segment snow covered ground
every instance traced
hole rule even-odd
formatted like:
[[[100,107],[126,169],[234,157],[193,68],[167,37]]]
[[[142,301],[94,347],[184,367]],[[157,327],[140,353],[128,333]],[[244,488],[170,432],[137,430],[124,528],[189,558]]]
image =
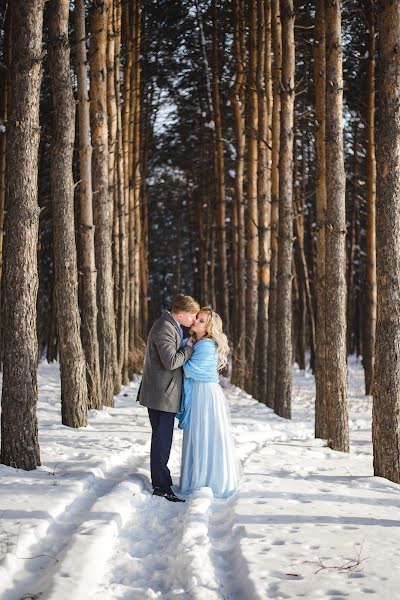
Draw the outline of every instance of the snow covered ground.
[[[146,410],[135,403],[138,382],[132,384],[116,398],[116,408],[90,412],[90,426],[75,431],[60,425],[60,392],[57,365],[39,365],[39,418],[42,467],[31,473],[0,466],[0,600],[44,599],[65,600],[142,600],[149,599],[238,600],[295,598],[337,600],[376,597],[380,600],[400,598],[400,487],[383,479],[373,477],[370,434],[371,399],[364,396],[362,369],[353,359],[350,363],[351,453],[347,455],[329,450],[322,441],[313,439],[313,377],[294,369],[293,421],[285,421],[238,389],[226,384],[225,390],[231,405],[234,436],[244,467],[244,477],[237,495],[227,500],[214,499],[209,489],[200,489],[183,504],[174,504],[151,495],[149,472],[150,431]],[[177,484],[179,475],[181,432],[176,429],[170,465]]]

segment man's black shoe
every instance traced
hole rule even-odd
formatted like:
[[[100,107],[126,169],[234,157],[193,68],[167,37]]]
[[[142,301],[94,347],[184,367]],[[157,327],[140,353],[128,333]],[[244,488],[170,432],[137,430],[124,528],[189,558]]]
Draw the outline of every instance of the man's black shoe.
[[[154,487],[153,495],[163,497],[169,501],[174,502],[185,502],[185,500],[180,498],[176,496],[172,490],[170,488],[166,490],[161,488],[156,487],[155,489]]]

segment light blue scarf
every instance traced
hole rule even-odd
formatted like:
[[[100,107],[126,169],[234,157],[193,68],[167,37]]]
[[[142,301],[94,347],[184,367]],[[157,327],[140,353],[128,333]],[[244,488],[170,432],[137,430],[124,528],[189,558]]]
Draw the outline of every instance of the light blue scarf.
[[[181,410],[176,416],[179,421],[178,427],[181,429],[188,429],[190,421],[191,403],[191,396],[192,386],[194,381],[218,383],[219,379],[217,368],[217,349],[215,341],[211,339],[203,339],[195,344],[191,358],[183,365],[184,373],[184,378],[182,390]],[[187,340],[183,340],[185,345]]]

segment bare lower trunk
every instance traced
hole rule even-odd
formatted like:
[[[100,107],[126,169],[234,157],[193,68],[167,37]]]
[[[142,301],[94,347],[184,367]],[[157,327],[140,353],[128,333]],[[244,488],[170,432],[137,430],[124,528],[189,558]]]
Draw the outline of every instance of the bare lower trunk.
[[[363,335],[363,362],[365,373],[365,384],[366,394],[372,394],[372,389],[374,366],[376,311],[376,233],[375,229],[376,181],[375,136],[375,23],[374,2],[370,0],[368,14],[368,38],[369,42],[368,53],[368,108],[367,129],[368,141],[366,162],[367,160],[367,225],[366,258],[365,302]]]
[[[87,389],[85,360],[80,337],[80,320],[78,304],[78,282],[74,219],[74,188],[72,165],[75,131],[75,106],[70,77],[70,55],[68,39],[69,0],[49,0],[49,59],[52,88],[54,115],[53,139],[51,157],[51,183],[54,235],[55,287],[57,310],[57,326],[61,379],[61,401],[62,423],[71,427],[80,427],[87,425]]]
[[[316,5],[314,58],[314,75],[316,83],[315,92],[315,109],[316,131],[315,137],[316,155],[316,209],[317,231],[317,291],[316,339],[315,372],[316,393],[315,406],[315,437],[327,439],[327,418],[326,409],[325,386],[326,341],[325,332],[326,325],[325,266],[325,226],[326,204],[326,174],[325,151],[325,98],[326,76],[325,43],[325,0],[317,0]]]
[[[217,227],[218,235],[217,239],[218,251],[218,273],[219,291],[218,295],[219,301],[218,311],[219,311],[224,324],[224,329],[228,333],[230,329],[227,265],[226,230],[225,224],[226,214],[225,181],[225,168],[222,126],[221,103],[220,92],[219,37],[218,12],[216,0],[213,0],[212,4],[213,24],[212,47],[212,95],[215,130],[215,140],[214,165],[217,196],[216,195],[217,211]]]
[[[92,131],[92,142],[93,148],[92,165],[95,235],[95,252],[98,277],[97,282],[98,332],[103,405],[112,406],[114,401],[113,396],[115,381],[117,377],[116,342],[113,297],[111,233],[112,220],[112,207],[110,207],[108,191],[108,138],[107,113],[106,60],[107,23],[109,0],[94,0],[91,13],[90,80],[90,111]]]
[[[253,375],[253,396],[260,401],[265,402],[267,383],[268,314],[269,272],[270,226],[271,201],[270,172],[270,152],[268,142],[268,136],[270,129],[270,116],[268,109],[271,93],[270,78],[271,56],[271,38],[270,34],[271,12],[268,8],[269,3],[262,0],[258,6],[258,52],[257,75],[259,127],[258,140],[258,173],[257,178],[258,200],[259,244],[259,267],[257,332],[255,357]]]
[[[377,315],[375,371],[373,397],[373,432],[374,474],[400,484],[400,425],[399,421],[400,405],[400,355],[398,350],[400,345],[400,273],[398,268],[400,257],[400,195],[398,178],[400,170],[400,106],[398,100],[398,93],[400,77],[400,66],[397,49],[400,36],[400,7],[397,3],[381,2],[378,8],[378,15],[380,70],[379,94],[380,98],[377,155],[377,204],[376,208],[377,270]]]
[[[279,177],[279,228],[278,251],[277,298],[276,325],[278,334],[276,340],[276,371],[274,409],[277,414],[287,418],[291,418],[291,388],[292,342],[291,332],[292,318],[292,278],[293,224],[293,136],[294,100],[295,51],[294,40],[294,13],[293,0],[281,0],[282,44],[281,118]]]
[[[257,82],[257,0],[252,0],[249,4],[249,56],[248,89],[247,134],[246,138],[247,144],[247,213],[246,220],[247,242],[247,276],[246,299],[246,335],[245,342],[246,370],[245,389],[251,394],[252,388],[252,368],[254,360],[257,324],[258,286],[258,250],[259,246],[258,233],[257,179],[258,145],[258,105]]]
[[[10,73],[10,100],[9,127],[7,135],[7,175],[9,208],[6,223],[3,280],[3,371],[1,429],[1,463],[30,471],[40,465],[40,457],[36,411],[37,397],[37,371],[38,349],[36,326],[36,308],[38,284],[37,251],[39,211],[37,195],[38,150],[40,137],[39,120],[39,99],[42,71],[41,67],[43,15],[44,0],[15,0],[10,4],[13,47],[13,52]]]
[[[97,333],[97,305],[96,300],[97,278],[95,262],[91,164],[92,160],[92,150],[90,134],[90,125],[89,102],[87,87],[87,56],[85,38],[85,17],[84,0],[76,0],[75,7],[75,22],[77,45],[76,50],[78,93],[79,140],[80,196],[80,236],[81,258],[80,270],[81,276],[81,312],[82,326],[81,330],[82,342],[85,355],[88,392],[88,408],[100,408],[102,404],[100,377],[99,348]]]
[[[280,135],[281,92],[280,85],[282,62],[282,43],[279,0],[272,0],[272,38],[274,59],[273,64],[273,100],[272,123],[272,155],[271,178],[271,244],[268,319],[268,342],[267,365],[267,386],[266,403],[269,407],[274,408],[276,364],[276,290],[278,247],[279,198],[279,169]]]
[[[346,285],[345,268],[346,264],[345,243],[346,228],[345,211],[345,179],[343,150],[342,107],[343,82],[342,75],[341,16],[340,3],[331,1],[326,8],[326,68],[327,72],[326,99],[326,165],[327,187],[326,232],[326,290],[335,290],[334,294],[329,294],[329,316],[326,320],[326,387],[325,392],[328,420],[328,443],[331,448],[347,452],[349,448],[346,347]]]
[[[245,299],[245,251],[244,228],[244,209],[243,188],[244,166],[245,131],[244,106],[245,100],[244,87],[245,75],[244,70],[245,64],[245,31],[244,4],[243,0],[234,0],[234,46],[236,69],[235,81],[231,91],[231,99],[234,115],[234,121],[236,141],[236,164],[234,190],[234,200],[233,243],[237,245],[237,277],[236,286],[233,290],[233,296],[238,299],[233,305],[233,318],[235,323],[236,335],[234,342],[232,377],[232,382],[240,387],[244,387],[245,363],[245,346],[246,324]]]

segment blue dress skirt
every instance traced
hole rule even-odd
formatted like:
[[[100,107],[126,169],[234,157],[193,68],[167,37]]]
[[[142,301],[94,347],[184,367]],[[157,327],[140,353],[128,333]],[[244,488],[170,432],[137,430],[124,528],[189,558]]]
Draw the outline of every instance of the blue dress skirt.
[[[229,406],[221,386],[216,383],[194,381],[192,386],[190,423],[188,429],[184,430],[182,455],[180,491],[185,494],[202,487],[207,487],[211,488],[215,497],[225,498],[231,495],[236,490],[242,471],[240,462],[235,452],[231,431],[231,423]]]

